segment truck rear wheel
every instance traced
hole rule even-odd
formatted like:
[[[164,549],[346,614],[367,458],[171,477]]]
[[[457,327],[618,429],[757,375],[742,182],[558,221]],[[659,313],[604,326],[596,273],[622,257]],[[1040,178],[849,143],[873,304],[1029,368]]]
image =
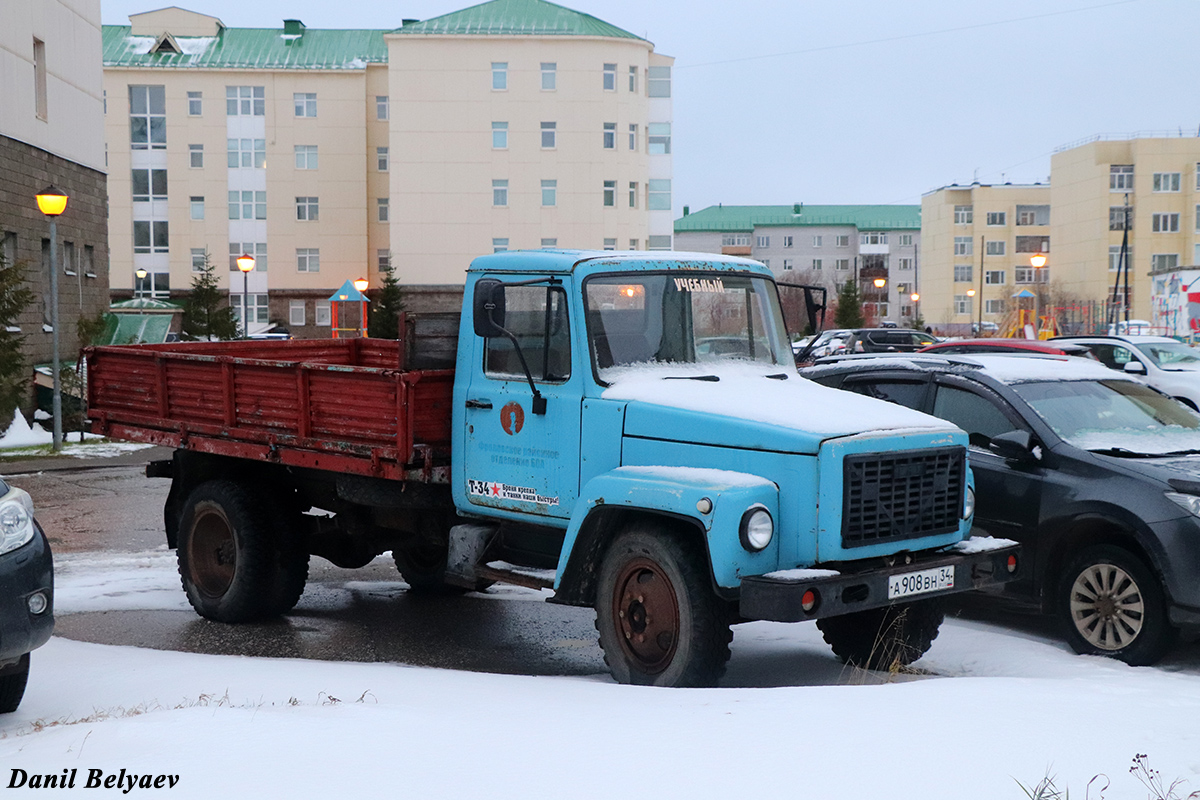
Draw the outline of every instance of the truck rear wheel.
[[[0,713],[10,713],[15,711],[20,704],[26,688],[30,667],[30,655],[27,653],[22,655],[17,663],[0,670]]]
[[[601,565],[595,602],[599,640],[612,675],[619,683],[676,687],[714,687],[723,674],[730,655],[729,645],[732,637],[728,607],[713,591],[708,570],[700,549],[676,532],[641,525],[620,535],[611,545]]]
[[[817,620],[817,626],[835,654],[848,664],[872,670],[886,670],[910,665],[926,653],[937,636],[945,614],[941,604],[935,600],[923,600]]]
[[[293,607],[302,591],[307,572],[307,554],[292,542],[284,543],[284,521],[272,514],[272,503],[258,501],[238,484],[228,481],[209,481],[194,489],[185,502],[181,516],[177,553],[182,584],[191,606],[203,617],[221,622],[241,623],[274,617]]]

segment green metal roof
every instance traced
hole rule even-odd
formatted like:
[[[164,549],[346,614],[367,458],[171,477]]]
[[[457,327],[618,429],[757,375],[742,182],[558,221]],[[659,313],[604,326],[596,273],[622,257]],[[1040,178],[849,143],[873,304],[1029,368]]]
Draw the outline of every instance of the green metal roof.
[[[796,215],[794,205],[758,206],[712,206],[677,219],[674,224],[675,233],[713,231],[753,231],[756,227],[809,226],[854,226],[860,230],[921,230],[920,205],[815,205],[800,204],[800,213]]]
[[[387,46],[383,37],[386,30],[359,30],[305,29],[302,36],[285,38],[282,29],[226,28],[216,37],[172,37],[182,52],[150,52],[158,37],[130,35],[130,26],[103,25],[103,63],[105,67],[133,67],[271,69],[364,69],[368,63],[387,63]]]
[[[476,35],[593,36],[633,39],[642,38],[590,15],[541,0],[492,0],[484,3],[427,20],[407,24],[393,32],[400,34]]]

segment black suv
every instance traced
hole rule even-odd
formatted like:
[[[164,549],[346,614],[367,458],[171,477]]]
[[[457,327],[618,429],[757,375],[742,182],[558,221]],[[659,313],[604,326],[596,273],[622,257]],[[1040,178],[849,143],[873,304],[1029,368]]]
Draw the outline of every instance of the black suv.
[[[54,623],[52,611],[53,589],[51,552],[46,538],[33,515],[33,505],[28,493],[10,486],[0,479],[0,714],[15,711],[24,694],[30,667],[30,652],[50,639]]]
[[[938,341],[934,336],[917,330],[896,328],[869,328],[853,330],[846,340],[845,347],[846,353],[913,352]]]
[[[804,376],[826,385],[891,401],[951,421],[968,433],[977,500],[973,533],[1017,540],[1025,550],[1023,577],[1004,586],[1004,595],[1061,617],[1069,644],[1079,653],[1108,655],[1134,665],[1153,664],[1168,650],[1180,629],[1200,633],[1200,457],[1200,416],[1177,401],[1087,359],[1035,356],[939,356],[924,354],[893,358],[849,358],[803,370]]]

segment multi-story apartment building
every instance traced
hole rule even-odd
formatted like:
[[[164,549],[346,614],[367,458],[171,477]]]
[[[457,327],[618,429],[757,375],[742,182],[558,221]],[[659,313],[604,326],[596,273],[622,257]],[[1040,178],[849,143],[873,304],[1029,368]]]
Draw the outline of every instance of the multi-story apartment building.
[[[541,0],[496,0],[457,13],[380,30],[318,30],[289,19],[278,29],[231,28],[211,16],[171,8],[130,16],[131,26],[104,26],[114,288],[166,297],[185,292],[206,256],[217,265],[234,307],[247,306],[251,333],[280,323],[301,336],[330,336],[329,296],[347,280],[364,277],[377,288],[381,270],[394,269],[413,310],[457,305],[466,267],[474,256],[501,248],[670,246],[670,59],[657,55],[649,42],[591,17]],[[233,260],[244,252],[258,259],[246,285]]]
[[[57,219],[57,246],[61,356],[71,362],[77,353],[76,322],[108,308],[106,205],[104,147],[101,131],[102,99],[100,8],[99,0],[14,0],[4,5],[4,22],[0,26],[0,249],[6,263],[21,262],[35,299],[20,317],[17,326],[25,337],[24,354],[33,363],[45,363],[52,359],[49,226],[34,197],[51,184],[69,197],[66,209]]]
[[[1052,269],[1057,267],[1057,253],[1050,255],[1051,190],[1049,185],[985,185],[976,183],[968,186],[950,185],[924,195],[921,210],[923,261],[920,288],[922,314],[926,321],[946,333],[965,333],[973,323],[1001,323],[1015,307],[1015,294],[1033,295],[1027,305],[1033,310],[1038,293],[1044,294]],[[1049,263],[1035,269],[1030,257],[1046,253]]]
[[[814,206],[797,203],[789,206],[713,206],[685,215],[675,221],[675,245],[678,250],[748,256],[766,264],[781,281],[824,285],[833,291],[849,280],[857,280],[870,316],[877,321],[906,322],[918,315],[918,307],[910,297],[916,289],[921,254],[921,207],[913,205],[830,205]],[[882,289],[874,286],[877,279],[885,281]]]

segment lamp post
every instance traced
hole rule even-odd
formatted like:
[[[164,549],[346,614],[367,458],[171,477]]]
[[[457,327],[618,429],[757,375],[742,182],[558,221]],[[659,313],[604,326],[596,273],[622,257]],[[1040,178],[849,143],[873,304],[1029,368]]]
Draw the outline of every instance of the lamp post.
[[[1035,309],[1034,328],[1035,338],[1041,340],[1040,330],[1041,326],[1040,319],[1040,290],[1037,270],[1045,266],[1047,262],[1047,256],[1043,253],[1037,253],[1031,256],[1030,261],[1031,265],[1034,269],[1033,277],[1035,301]]]
[[[134,272],[138,282],[135,288],[135,297],[139,298],[144,296],[144,286],[143,282],[149,273],[143,268],[139,268]]]
[[[236,259],[237,266],[244,276],[244,286],[242,308],[243,338],[248,338],[249,334],[248,321],[248,274],[255,269],[255,261],[254,257],[248,254],[244,254]]]
[[[367,299],[364,293],[361,308],[361,334],[362,338],[366,338],[367,334]],[[361,294],[365,292],[369,285],[367,278],[360,278],[353,281],[354,288]]]
[[[969,299],[969,313],[974,317],[973,304],[973,299],[977,294],[976,290],[972,288],[967,290],[967,295]],[[978,326],[972,325],[975,329],[974,333],[978,336],[982,336],[982,310],[980,313],[980,321]]]
[[[874,303],[874,309],[876,321],[876,324],[881,323],[879,311],[880,302],[878,293],[884,289],[887,282],[886,278],[881,277],[877,277],[873,279],[872,283],[877,292]]]
[[[66,195],[51,185],[36,195],[38,209],[49,218],[50,251],[50,278],[52,345],[52,411],[53,423],[52,446],[53,452],[60,452],[62,445],[62,419],[61,396],[59,315],[57,265],[57,242],[56,218],[64,212],[68,199]]]
[[[910,294],[910,299],[913,304],[913,312],[912,319],[914,322],[920,319],[919,305],[920,297],[920,293],[915,291]]]

